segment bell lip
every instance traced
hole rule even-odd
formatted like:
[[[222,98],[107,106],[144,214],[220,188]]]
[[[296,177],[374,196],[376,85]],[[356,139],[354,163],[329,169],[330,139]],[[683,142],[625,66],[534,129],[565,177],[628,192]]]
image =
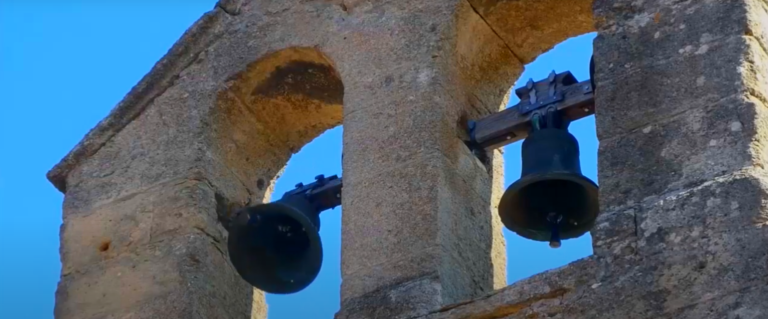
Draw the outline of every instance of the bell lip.
[[[264,292],[272,294],[290,294],[298,292],[309,286],[317,277],[322,267],[323,255],[322,241],[319,232],[309,217],[304,214],[293,206],[280,201],[262,204],[244,208],[239,215],[235,217],[235,221],[243,221],[247,223],[249,213],[258,211],[265,208],[269,205],[273,206],[280,206],[286,209],[286,215],[297,220],[304,227],[311,227],[316,231],[308,232],[307,233],[311,243],[316,243],[318,250],[317,258],[311,258],[307,261],[313,266],[314,272],[310,278],[302,282],[286,283],[285,289],[268,289],[271,287],[264,287],[248,280],[243,276],[244,270],[242,265],[238,266],[232,258],[232,247],[236,244],[234,239],[240,235],[239,230],[247,228],[247,224],[239,224],[236,222],[230,228],[228,239],[228,251],[230,262],[240,277],[254,287]]]
[[[596,194],[596,202],[599,195],[599,186],[589,178],[582,175],[576,175],[571,172],[550,172],[546,174],[531,174],[520,179],[513,183],[506,189],[499,202],[498,212],[501,220],[506,228],[524,238],[531,240],[545,242],[549,242],[551,233],[548,231],[538,231],[525,228],[517,227],[501,214],[502,208],[507,201],[505,198],[515,191],[533,183],[541,181],[545,179],[550,180],[557,179],[576,182],[586,187],[588,191]],[[600,213],[599,202],[594,204],[599,208],[595,215],[591,220],[586,221],[586,226],[584,231],[569,231],[560,233],[561,240],[573,239],[578,238],[589,232],[595,224],[596,220]]]

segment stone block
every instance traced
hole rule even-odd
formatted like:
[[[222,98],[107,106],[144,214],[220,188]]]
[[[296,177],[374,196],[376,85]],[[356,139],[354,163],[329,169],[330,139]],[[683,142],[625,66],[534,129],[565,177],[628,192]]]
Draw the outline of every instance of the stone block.
[[[434,247],[430,248],[405,256],[396,258],[392,260],[386,260],[355,273],[344,276],[341,289],[343,290],[342,304],[354,299],[359,296],[365,296],[368,294],[376,294],[376,291],[382,289],[390,289],[399,285],[408,285],[409,282],[421,280],[428,277],[434,278],[438,287],[440,283],[438,272],[442,252],[437,246],[435,242],[430,242]],[[438,294],[431,297],[439,299],[441,290],[437,290]]]
[[[361,182],[383,171],[390,170],[397,166],[414,159],[419,154],[417,148],[410,146],[409,141],[399,129],[396,106],[391,105],[384,105],[368,110],[359,110],[345,116],[343,137],[344,149],[343,165],[345,172],[345,183],[354,183]]]
[[[602,140],[599,147],[599,176],[601,191],[601,207],[603,211],[609,211],[616,207],[640,202],[647,198],[692,187],[717,177],[762,164],[760,139],[764,134],[759,126],[765,119],[766,113],[760,110],[762,106],[742,96],[732,96],[706,108],[695,108],[623,135]]]
[[[444,97],[436,97],[423,104],[415,104],[399,107],[397,117],[398,129],[403,135],[401,142],[419,150],[435,150],[440,152],[450,161],[452,165],[457,166],[458,162],[471,153],[459,137],[466,133],[463,129],[465,125],[461,116],[463,112],[461,106],[455,102]],[[473,173],[483,176],[488,176],[487,172],[481,170]],[[464,172],[466,178],[473,174]]]
[[[372,273],[375,265],[403,259],[418,260],[417,255],[437,246],[438,208],[437,200],[440,177],[441,155],[435,152],[425,152],[416,158],[377,175],[373,175],[363,180],[355,180],[348,182],[345,174],[344,206],[342,236],[342,275],[345,281],[348,276],[358,276]],[[434,267],[414,268],[415,273],[401,273],[391,277],[389,281],[395,281],[399,278],[417,277],[424,273],[434,272]],[[342,300],[352,297],[348,292],[363,291],[345,285],[342,294]],[[392,282],[366,286],[364,290],[372,290],[382,284],[386,285]]]
[[[252,289],[237,276],[228,264],[227,257],[206,234],[198,233],[183,236],[149,245],[130,253],[121,254],[84,271],[62,276],[56,295],[55,317],[60,319],[75,318],[95,319],[109,317],[132,318],[245,318],[252,314]],[[264,312],[257,309],[256,314]]]
[[[599,83],[612,80],[619,75],[632,70],[646,68],[648,64],[679,60],[682,55],[706,52],[716,42],[736,36],[743,36],[747,30],[747,2],[753,0],[721,1],[679,1],[657,0],[642,1],[622,0],[618,1],[596,0],[594,4],[595,21],[599,34],[595,41],[595,53],[598,73],[596,77]],[[722,66],[731,64],[722,62]]]
[[[503,226],[497,212],[498,201],[491,202],[479,193],[491,191],[474,189],[455,173],[455,169],[450,165],[444,165],[437,196],[438,206],[437,214],[438,230],[437,241],[441,249],[439,271],[442,287],[442,302],[448,304],[471,299],[482,295],[504,286],[506,282],[506,245],[502,232]]]
[[[675,52],[676,57],[664,60],[632,60],[627,57],[625,61],[635,63],[628,69],[625,65],[615,61],[615,66],[596,75],[600,80],[596,97],[596,126],[599,139],[606,140],[655,123],[667,120],[693,108],[700,108],[721,105],[726,98],[747,94],[750,80],[755,78],[745,72],[750,65],[745,59],[752,46],[745,37],[739,35],[699,44],[691,51]],[[605,44],[606,50],[614,46]],[[746,68],[737,68],[732,66],[743,66]]]
[[[598,264],[598,274],[596,283],[579,287],[572,297],[563,300],[564,307],[563,318],[664,318],[678,318],[667,315],[683,312],[697,304],[711,300],[727,299],[730,294],[765,280],[768,256],[760,247],[765,245],[766,237],[764,233],[756,237],[757,233],[745,234],[737,232],[725,235],[716,233],[709,243],[700,248],[689,247],[688,251],[653,255],[627,259],[601,260]],[[754,303],[744,307],[755,307]],[[722,318],[705,316],[703,318]]]
[[[768,177],[748,172],[735,174],[716,178],[697,187],[658,198],[654,203],[646,205],[636,213],[638,238],[638,253],[643,255],[666,254],[684,254],[691,251],[705,251],[707,242],[717,236],[734,233],[748,232],[768,221],[768,208],[764,202],[768,194]]]
[[[764,302],[768,295],[768,290],[762,282],[762,281],[746,284],[742,287],[723,296],[706,296],[696,303],[690,304],[668,312],[659,318],[670,319],[689,319],[712,318],[737,319],[757,319],[766,317],[768,314],[768,305]]]
[[[70,172],[67,181],[67,189],[64,209],[66,214],[83,212],[100,202],[107,201],[163,181],[186,176],[198,167],[204,159],[200,148],[195,146],[196,140],[201,136],[190,123],[197,121],[194,117],[194,112],[189,112],[185,104],[190,95],[184,88],[173,86],[161,95],[138,117],[119,132],[93,155]]]
[[[407,105],[407,101],[389,102],[375,108],[358,110],[345,116],[344,123],[344,156],[345,182],[355,183],[359,181],[392,169],[416,158],[425,152],[441,152],[445,154],[453,154],[459,140],[456,130],[457,122],[449,122],[445,107],[439,104],[430,106],[426,104]]]
[[[654,203],[646,203],[635,209],[638,231],[636,252],[626,258],[618,258],[614,255],[600,256],[598,283],[589,298],[589,303],[596,306],[587,312],[591,305],[572,304],[572,308],[580,310],[567,318],[599,318],[607,316],[638,318],[661,317],[667,318],[671,314],[686,313],[697,304],[711,300],[728,299],[730,294],[740,291],[768,278],[768,253],[764,249],[768,235],[764,226],[765,213],[766,177],[762,175],[739,173],[716,179],[694,188],[656,199]],[[601,306],[609,301],[623,303],[622,307]],[[743,307],[752,308],[757,304],[748,305]]]
[[[708,315],[690,316],[682,314],[696,313],[702,314],[704,310],[715,308],[713,302],[722,301],[723,310],[735,310],[740,307],[747,309],[761,309],[762,302],[750,295],[761,295],[765,292],[751,292],[765,279],[764,253],[755,249],[764,244],[764,237],[757,243],[748,247],[748,252],[736,258],[730,250],[738,250],[740,246],[728,246],[701,254],[694,250],[684,254],[657,255],[649,258],[613,260],[598,259],[591,265],[592,271],[582,270],[589,280],[585,280],[564,294],[561,299],[535,304],[529,304],[508,318],[578,318],[582,319],[617,318],[643,319],[648,318],[731,318],[724,316],[712,316]],[[731,303],[734,299],[744,300],[745,304]],[[756,253],[760,258],[742,258]],[[749,265],[758,267],[751,271]],[[467,318],[458,316],[453,318]],[[749,260],[744,262],[736,260]]]
[[[613,258],[630,255],[635,253],[637,238],[637,233],[636,216],[638,207],[634,205],[627,207],[622,207],[603,212],[599,215],[594,228],[590,232],[592,236],[593,248],[594,255],[606,258]]]
[[[662,304],[666,311],[672,311],[708,299],[718,299],[752,284],[765,280],[768,276],[768,253],[764,248],[768,239],[766,230],[754,228],[717,233],[711,233],[697,243],[689,245],[687,250],[670,251],[643,259],[644,264],[657,266],[656,271],[652,273],[655,280],[655,290],[665,296]]]
[[[485,189],[473,189],[464,178],[484,173],[490,179],[484,165],[465,158],[471,165],[460,170],[443,154],[433,150],[424,152],[416,159],[362,181],[349,184],[345,181],[345,212],[355,211],[355,214],[344,213],[343,220],[345,226],[342,230],[343,245],[342,276],[342,304],[354,303],[358,300],[375,297],[379,289],[398,287],[428,277],[437,277],[438,295],[433,296],[436,304],[469,299],[502,286],[505,280],[505,253],[500,221],[488,195],[482,196],[482,192],[490,193],[491,181],[485,182]],[[473,156],[467,151],[461,156]],[[374,251],[368,247],[378,247]]]
[[[454,34],[457,28],[455,11],[460,1],[424,2],[409,4],[383,2],[369,3],[345,3],[349,13],[341,13],[331,27],[338,30],[343,36],[329,38],[328,49],[339,65],[339,71],[345,81],[344,115],[363,109],[372,108],[380,101],[387,101],[397,98],[425,99],[450,94],[445,88],[450,87],[456,79],[447,74],[456,62],[454,55]]]
[[[493,151],[487,152],[487,159],[485,162],[474,155],[461,139],[455,138],[452,140],[454,145],[447,153],[443,153],[446,164],[450,165],[451,169],[445,173],[450,174],[457,178],[461,179],[470,189],[474,193],[486,201],[497,204],[504,190],[504,162],[502,151],[498,149]]]
[[[191,233],[203,233],[220,244],[223,250],[226,235],[218,220],[216,195],[207,182],[180,179],[156,185],[148,189],[124,196],[95,207],[90,211],[77,214],[70,214],[64,218],[61,236],[62,273],[66,276],[122,254],[130,253],[148,244],[157,242]]]

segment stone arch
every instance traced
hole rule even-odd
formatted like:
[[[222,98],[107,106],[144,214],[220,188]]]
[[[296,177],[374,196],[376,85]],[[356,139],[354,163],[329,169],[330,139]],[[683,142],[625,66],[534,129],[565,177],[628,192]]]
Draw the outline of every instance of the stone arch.
[[[341,124],[344,86],[332,61],[315,47],[291,47],[267,54],[251,63],[242,71],[227,79],[223,89],[217,94],[216,105],[213,115],[213,137],[223,164],[235,173],[249,189],[252,202],[267,201],[276,181],[291,155],[295,154],[306,144],[327,130]]]
[[[476,108],[481,107],[492,112],[505,108],[513,83],[522,73],[524,66],[566,39],[595,31],[592,7],[593,0],[577,0],[565,2],[556,0],[521,0],[515,1],[493,0],[470,0],[459,5],[457,12],[456,40],[455,47],[460,83],[471,97],[469,103]]]

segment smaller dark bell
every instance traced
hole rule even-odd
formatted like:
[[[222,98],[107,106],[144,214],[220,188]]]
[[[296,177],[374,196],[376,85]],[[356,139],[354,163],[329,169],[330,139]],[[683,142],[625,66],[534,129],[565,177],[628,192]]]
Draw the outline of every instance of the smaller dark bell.
[[[599,212],[598,187],[595,183],[581,174],[578,141],[565,129],[552,128],[532,131],[522,144],[522,176],[506,190],[499,204],[499,214],[504,225],[510,230],[525,238],[538,241],[549,241],[553,248],[559,247],[561,239],[568,239],[580,237],[592,228]]]
[[[302,290],[314,281],[320,270],[322,263],[322,246],[318,231],[320,223],[318,212],[301,196],[292,196],[271,203],[244,208],[238,212],[230,225],[228,243],[230,259],[238,274],[251,285],[267,293],[280,294],[290,294]]]

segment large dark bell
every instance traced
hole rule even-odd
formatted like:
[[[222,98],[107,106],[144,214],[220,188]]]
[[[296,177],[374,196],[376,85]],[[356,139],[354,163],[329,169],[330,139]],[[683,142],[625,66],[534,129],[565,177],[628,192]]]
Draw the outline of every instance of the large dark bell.
[[[502,221],[507,228],[525,238],[538,241],[549,241],[553,247],[559,247],[560,240],[580,237],[592,228],[599,211],[598,196],[598,186],[592,181],[581,174],[578,141],[566,129],[543,129],[532,132],[524,141],[522,147],[522,171],[521,178],[510,186],[503,195],[499,205],[499,213]]]
[[[322,246],[318,231],[320,224],[318,213],[302,196],[292,196],[275,202],[245,208],[238,212],[230,226],[228,244],[230,260],[241,277],[253,286],[268,293],[281,294],[288,294],[300,291],[313,282],[320,270],[322,262]]]

